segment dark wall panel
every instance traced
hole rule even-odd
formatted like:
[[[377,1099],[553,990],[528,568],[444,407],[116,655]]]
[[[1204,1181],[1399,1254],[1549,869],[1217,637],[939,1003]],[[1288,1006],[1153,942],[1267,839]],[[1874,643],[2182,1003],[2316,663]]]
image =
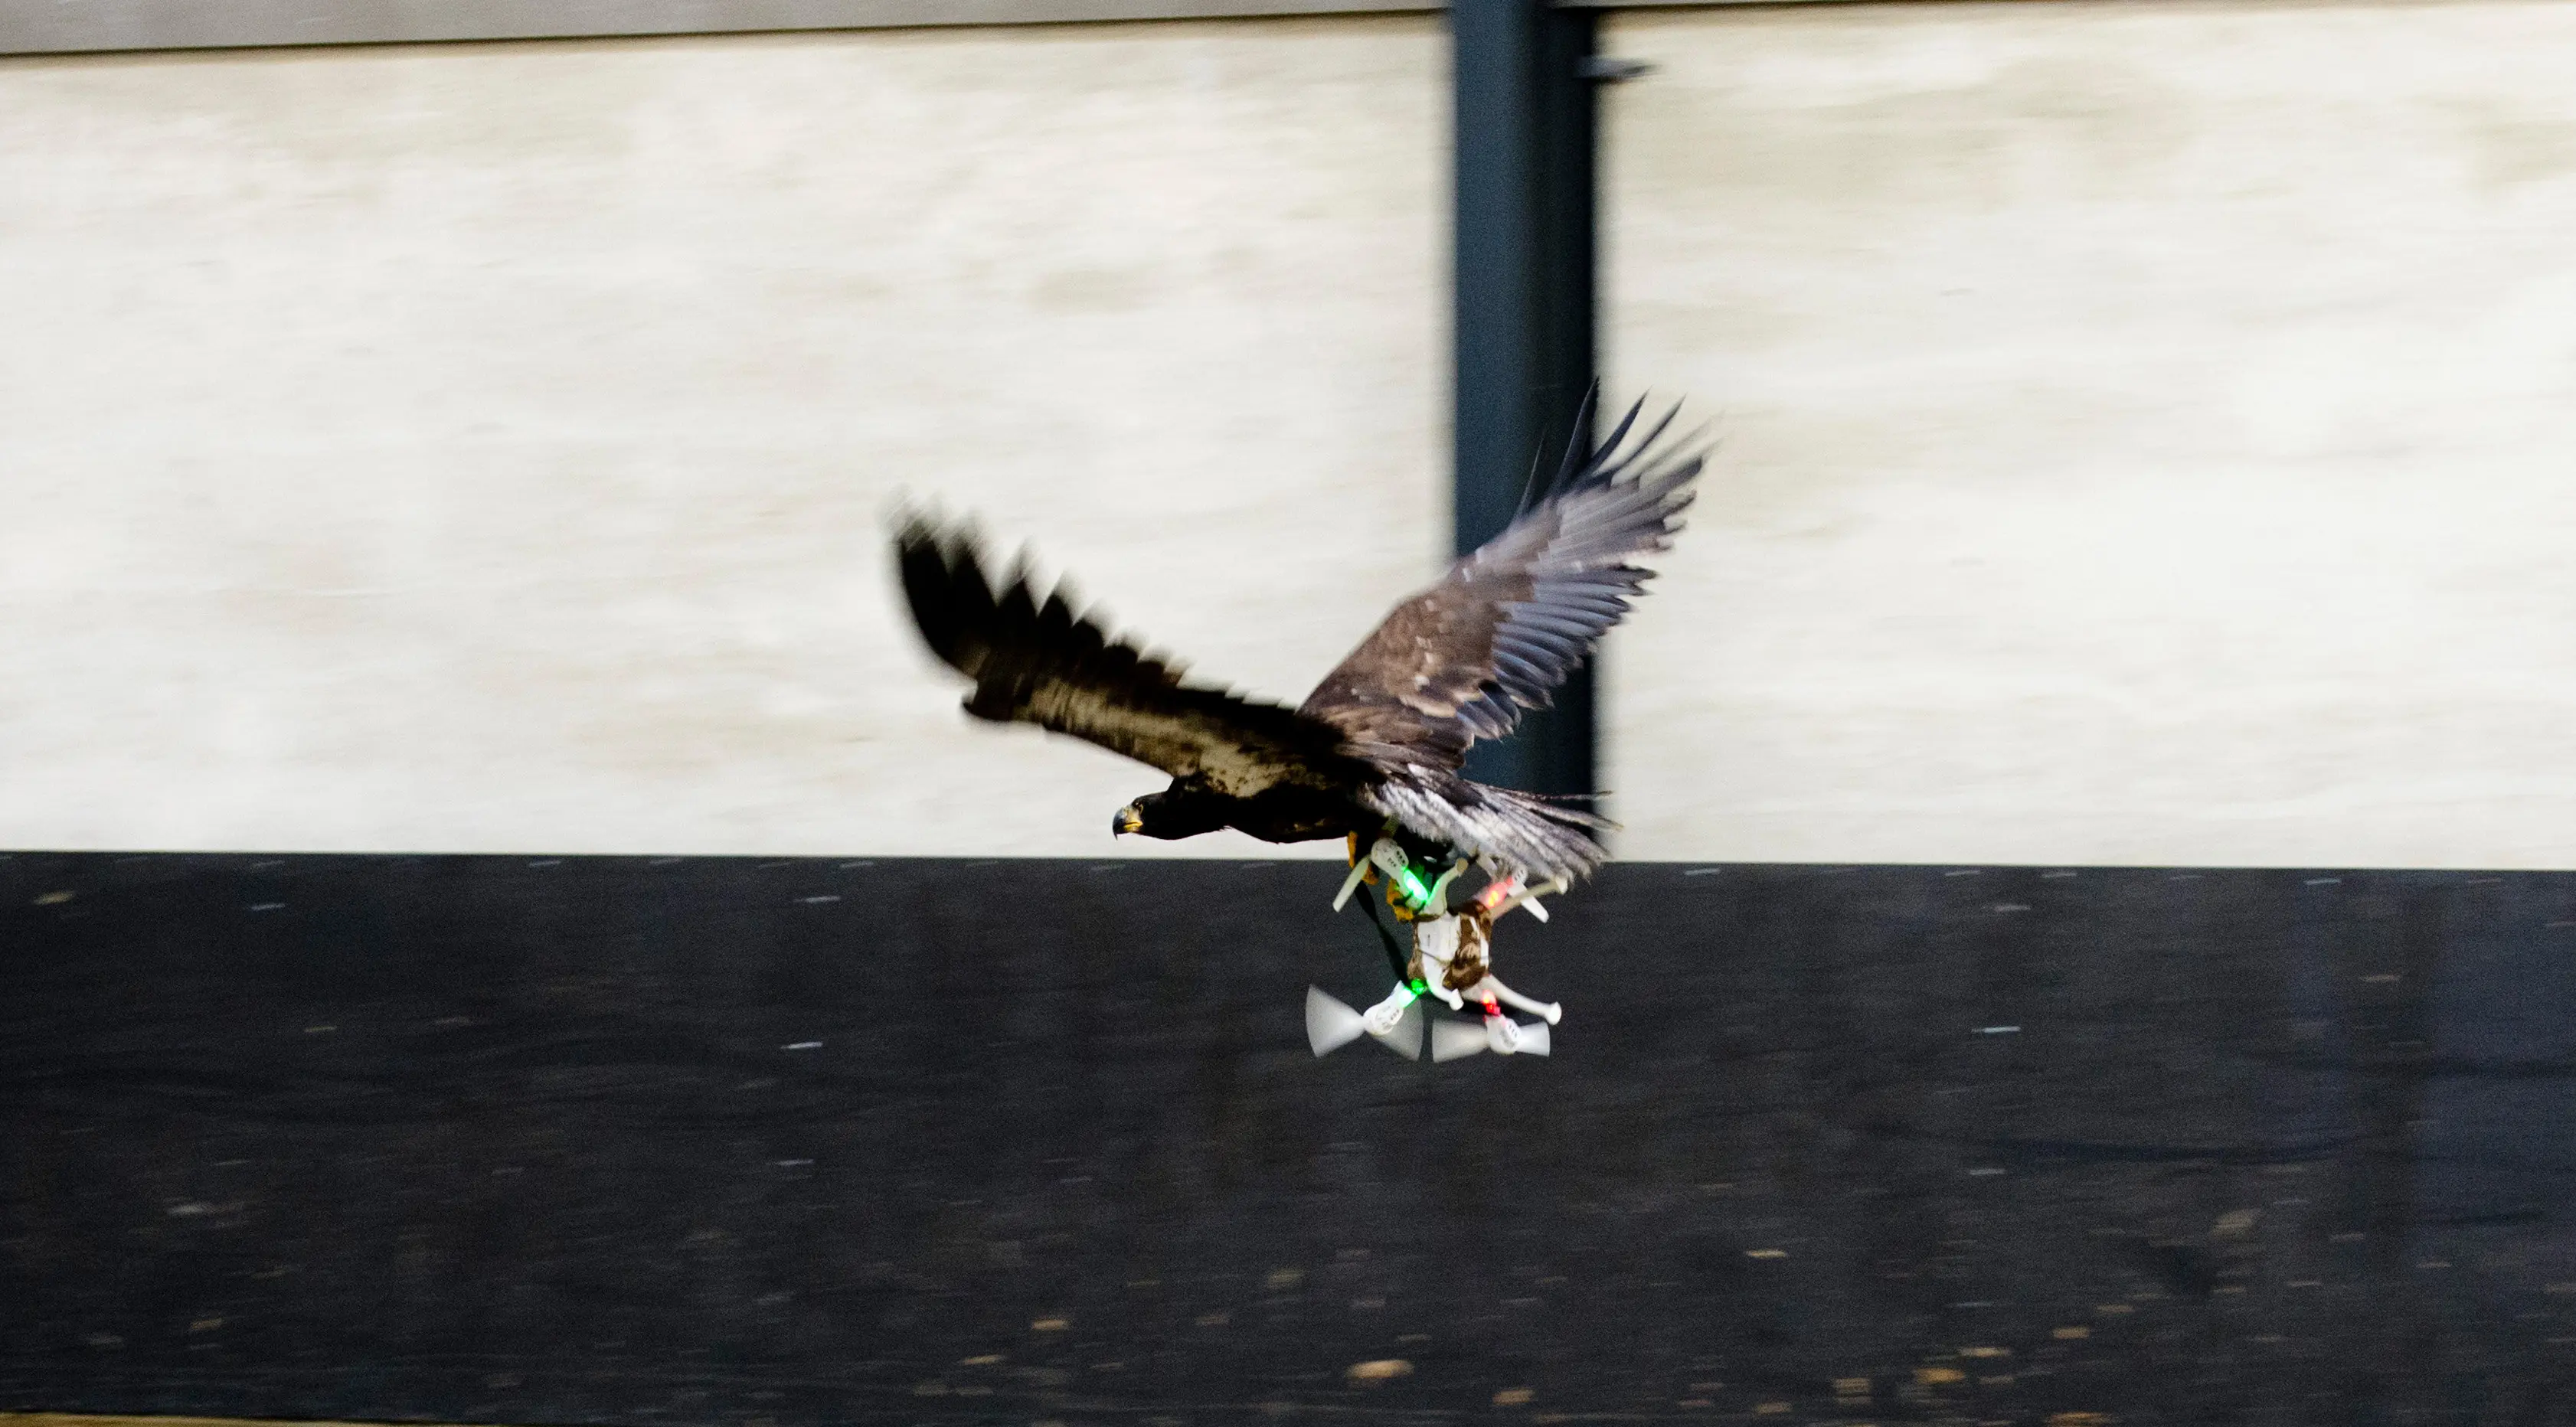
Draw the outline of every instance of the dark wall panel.
[[[1299,1002],[1310,979],[1356,1003],[1384,989],[1360,915],[1330,916],[1330,865],[48,856],[0,861],[0,1407],[535,1422],[1196,1421],[1613,1414],[1658,1419],[2225,1422],[2564,1421],[2576,1416],[2576,877],[2552,875],[1620,866],[1503,942],[1503,975],[1568,1007],[1555,1058],[1412,1066],[1363,1043],[1317,1063],[1303,1044]]]

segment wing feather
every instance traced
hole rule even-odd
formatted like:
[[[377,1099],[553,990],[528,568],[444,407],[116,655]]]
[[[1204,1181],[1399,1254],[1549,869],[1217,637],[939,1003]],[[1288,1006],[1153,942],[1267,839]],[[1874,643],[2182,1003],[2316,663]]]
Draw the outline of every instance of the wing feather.
[[[1404,601],[1308,695],[1300,711],[1339,727],[1389,773],[1396,767],[1456,769],[1474,740],[1504,736],[1527,710],[1546,708],[1554,691],[1627,611],[1652,573],[1635,560],[1667,549],[1691,500],[1705,454],[1658,445],[1678,410],[1668,412],[1632,443],[1627,439],[1643,407],[1631,406],[1610,436],[1584,458],[1572,442],[1554,479],[1531,493],[1513,524],[1477,551],[1455,563],[1441,581]]]
[[[969,714],[992,721],[1027,723],[1082,739],[1180,777],[1201,777],[1217,792],[1245,798],[1284,781],[1326,783],[1364,778],[1370,770],[1339,752],[1343,736],[1334,725],[1276,704],[1254,701],[1223,689],[1183,684],[1179,665],[1114,638],[1069,603],[1061,586],[1040,599],[1024,566],[997,595],[970,536],[916,516],[905,521],[894,542],[902,584],[915,624],[932,653],[976,683],[963,705]]]
[[[1532,880],[1562,878],[1571,881],[1594,870],[1608,855],[1596,834],[1613,825],[1587,810],[1521,792],[1472,782],[1451,771],[1415,769],[1383,780],[1364,795],[1369,805],[1414,829]]]

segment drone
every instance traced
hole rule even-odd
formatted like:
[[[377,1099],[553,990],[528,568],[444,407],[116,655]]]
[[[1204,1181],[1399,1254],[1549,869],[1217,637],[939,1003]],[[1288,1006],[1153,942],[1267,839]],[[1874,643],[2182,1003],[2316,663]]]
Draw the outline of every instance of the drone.
[[[1542,922],[1549,916],[1540,899],[1567,889],[1562,878],[1528,887],[1516,873],[1500,875],[1454,912],[1448,905],[1449,886],[1469,868],[1463,857],[1429,879],[1390,829],[1361,854],[1355,834],[1348,841],[1350,872],[1331,905],[1339,913],[1365,883],[1380,882],[1393,917],[1413,930],[1410,954],[1377,916],[1373,897],[1361,899],[1385,950],[1396,984],[1386,997],[1361,1012],[1310,983],[1304,1014],[1310,1046],[1318,1059],[1364,1035],[1411,1061],[1420,1059],[1424,1037],[1424,999],[1436,999],[1458,1013],[1475,1004],[1475,1022],[1444,1017],[1428,1020],[1432,1060],[1444,1062],[1480,1053],[1549,1055],[1552,1028],[1563,1016],[1560,1004],[1539,1002],[1511,989],[1492,972],[1493,929],[1499,918],[1520,907]],[[1507,1005],[1541,1019],[1523,1024],[1502,1009]]]

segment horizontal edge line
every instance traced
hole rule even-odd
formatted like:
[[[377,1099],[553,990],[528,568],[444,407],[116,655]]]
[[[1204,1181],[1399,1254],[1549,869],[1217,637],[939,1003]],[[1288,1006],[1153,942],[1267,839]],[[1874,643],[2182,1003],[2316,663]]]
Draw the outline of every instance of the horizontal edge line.
[[[220,1417],[108,1414],[41,1411],[0,1411],[0,1427],[377,1427],[373,1423],[358,1421],[315,1421]]]
[[[0,58],[135,52],[665,37],[855,30],[1444,13],[1447,0],[0,0]],[[1958,0],[1553,0],[1562,8],[1591,10],[1741,8],[1838,4],[1944,4]]]
[[[221,0],[0,0],[0,57],[155,51],[547,40],[1207,19],[1239,19],[1439,12],[1444,6],[1422,0]]]

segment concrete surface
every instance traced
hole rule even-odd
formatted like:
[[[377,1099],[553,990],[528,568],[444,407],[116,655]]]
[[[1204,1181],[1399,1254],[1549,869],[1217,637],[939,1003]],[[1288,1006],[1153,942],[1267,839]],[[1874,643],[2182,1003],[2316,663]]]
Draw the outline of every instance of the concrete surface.
[[[0,63],[0,636],[0,847],[1111,854],[1110,813],[1162,777],[1074,742],[971,726],[897,611],[881,521],[901,490],[973,510],[1206,674],[1294,702],[1398,598],[1437,570],[1446,537],[1442,256],[1445,93],[1436,20],[1385,18],[34,60]],[[1259,848],[1231,835],[1184,848],[1201,856]]]
[[[1260,855],[1243,841],[1113,846],[1107,813],[1160,778],[1080,746],[967,726],[892,610],[877,522],[899,487],[972,505],[1207,674],[1292,700],[1438,559],[1445,516],[1445,39],[1417,17],[18,60],[0,74],[0,604],[12,674],[0,694],[0,844],[28,847]],[[2576,580],[2565,451],[2576,446],[2576,11],[2558,2],[1885,6],[1622,14],[1604,46],[1660,68],[1608,92],[1606,342],[1614,386],[1687,394],[1725,438],[1694,528],[1609,660],[1607,776],[1631,857],[2544,867],[2576,859]]]
[[[1632,856],[1701,858],[2545,867],[2576,860],[2576,260],[2576,8],[2546,0],[2495,3],[1927,5],[1617,15],[1603,47],[1661,67],[1609,92],[1604,343],[1614,382],[1689,395],[1726,441],[1690,534],[1612,658],[1606,702],[1609,776]]]
[[[1330,865],[792,860],[22,856],[0,861],[0,944],[14,960],[0,1011],[0,1406],[349,1420],[764,1427],[915,1423],[2019,1423],[2035,1427],[2554,1423],[2576,1402],[2576,963],[2570,874],[1623,865],[1497,938],[1502,975],[1565,1008],[1549,1056],[1409,1063],[1365,1042],[1315,1060],[1301,1025],[1309,983],[1354,1004],[1383,994],[1386,968],[1356,909],[1332,917]]]

